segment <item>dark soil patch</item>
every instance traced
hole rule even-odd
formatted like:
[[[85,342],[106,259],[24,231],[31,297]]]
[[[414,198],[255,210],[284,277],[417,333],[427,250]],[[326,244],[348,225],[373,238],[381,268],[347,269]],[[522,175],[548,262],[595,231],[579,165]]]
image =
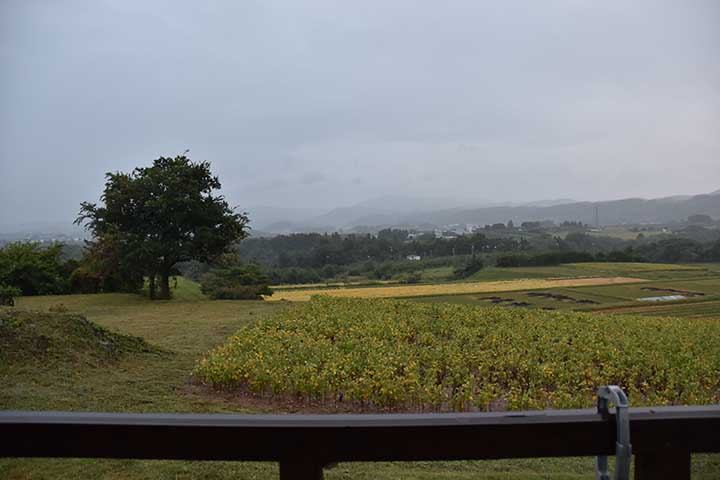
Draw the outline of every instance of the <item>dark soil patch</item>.
[[[688,291],[670,288],[648,287],[643,287],[640,289],[645,291],[660,292],[664,292],[683,295],[688,297],[705,296],[705,294],[701,292]]]
[[[561,294],[557,294],[546,292],[530,292],[526,295],[533,297],[540,297],[559,301],[563,301],[572,302],[578,304],[598,304],[598,302],[592,300],[584,299],[576,299],[567,295]]]
[[[532,304],[527,302],[521,301],[517,302],[514,302],[510,304],[510,306],[517,307],[527,307],[532,306]]]
[[[506,302],[510,303],[516,301],[512,298],[504,298],[496,296],[491,296],[487,297],[478,297],[477,300],[488,300],[492,303],[497,304]]]

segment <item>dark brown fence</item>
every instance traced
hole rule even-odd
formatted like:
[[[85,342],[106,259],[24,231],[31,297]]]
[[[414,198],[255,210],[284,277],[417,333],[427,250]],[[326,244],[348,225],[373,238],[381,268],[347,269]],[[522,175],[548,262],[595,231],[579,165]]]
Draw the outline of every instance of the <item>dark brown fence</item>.
[[[263,461],[280,462],[280,479],[322,479],[324,466],[337,462],[368,461],[422,461],[614,455],[616,426],[614,415],[603,417],[594,410],[546,410],[542,411],[487,413],[335,415],[237,415],[82,413],[66,412],[0,412],[0,457],[60,457],[150,459]],[[690,454],[697,452],[720,452],[720,406],[677,406],[679,407],[630,408],[630,427],[636,479],[690,479]]]

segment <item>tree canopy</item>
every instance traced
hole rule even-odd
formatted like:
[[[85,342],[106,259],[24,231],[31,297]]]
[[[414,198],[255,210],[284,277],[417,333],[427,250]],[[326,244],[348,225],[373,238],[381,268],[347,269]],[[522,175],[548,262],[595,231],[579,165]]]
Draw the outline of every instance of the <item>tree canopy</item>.
[[[169,298],[169,278],[176,263],[189,260],[210,261],[227,251],[230,246],[247,236],[248,217],[230,207],[222,195],[216,193],[221,187],[218,177],[212,175],[209,162],[193,162],[183,155],[172,158],[161,157],[154,161],[152,166],[136,168],[130,173],[107,173],[105,186],[100,205],[87,202],[82,203],[77,223],[84,223],[93,234],[95,243],[111,246],[124,268],[149,277],[151,298]],[[155,278],[159,279],[159,296],[155,288]]]
[[[66,265],[61,258],[63,245],[58,243],[45,247],[37,243],[29,242],[15,242],[0,248],[0,284],[17,289],[23,295],[41,295],[67,293],[66,270]]]

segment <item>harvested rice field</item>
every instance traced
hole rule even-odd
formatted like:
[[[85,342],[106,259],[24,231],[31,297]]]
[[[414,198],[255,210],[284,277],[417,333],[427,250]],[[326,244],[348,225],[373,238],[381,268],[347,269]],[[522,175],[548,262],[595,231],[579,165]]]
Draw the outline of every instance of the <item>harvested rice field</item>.
[[[337,297],[372,298],[394,298],[468,294],[477,293],[570,287],[625,284],[643,282],[643,279],[631,277],[598,277],[594,278],[546,279],[529,279],[505,281],[407,285],[392,285],[375,287],[310,289],[294,291],[277,291],[265,300],[272,301],[291,301],[295,302],[308,301],[314,295],[325,295]]]

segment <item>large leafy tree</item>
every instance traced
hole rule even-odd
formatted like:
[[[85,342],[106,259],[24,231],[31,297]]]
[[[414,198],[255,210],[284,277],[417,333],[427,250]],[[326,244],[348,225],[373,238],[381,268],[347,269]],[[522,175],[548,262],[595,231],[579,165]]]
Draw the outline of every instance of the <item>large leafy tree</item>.
[[[86,202],[82,203],[77,222],[86,224],[97,242],[112,246],[121,263],[129,270],[140,271],[149,278],[151,298],[170,298],[169,278],[176,263],[189,260],[210,261],[227,251],[230,246],[247,236],[248,217],[230,207],[223,196],[214,193],[222,187],[217,177],[212,175],[209,162],[192,162],[185,155],[172,158],[162,157],[154,161],[152,167],[136,168],[130,173],[107,173],[105,186],[100,205]],[[156,290],[156,279],[159,279],[159,294]]]

